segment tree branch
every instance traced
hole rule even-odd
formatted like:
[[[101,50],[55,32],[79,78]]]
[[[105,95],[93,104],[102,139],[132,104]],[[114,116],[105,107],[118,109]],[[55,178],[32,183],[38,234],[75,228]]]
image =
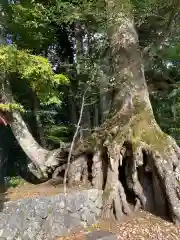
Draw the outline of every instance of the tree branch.
[[[173,26],[174,20],[176,16],[179,12],[180,5],[180,1],[178,0],[176,0],[176,2],[172,10],[170,15],[169,20],[165,29],[163,32],[156,41],[150,44],[143,49],[143,55],[146,56],[148,55],[149,58],[149,56],[153,57],[155,54],[155,50],[159,49],[162,43],[166,40],[169,35],[171,31]]]
[[[83,95],[81,107],[80,114],[76,129],[75,134],[74,134],[70,149],[70,151],[68,157],[67,163],[67,167],[65,171],[63,183],[64,187],[64,193],[66,196],[67,192],[67,186],[66,188],[67,177],[70,165],[70,161],[71,159],[72,153],[74,146],[76,138],[77,137],[80,126],[81,121],[83,113],[85,101],[85,96],[88,90],[88,88],[87,88],[84,93]]]

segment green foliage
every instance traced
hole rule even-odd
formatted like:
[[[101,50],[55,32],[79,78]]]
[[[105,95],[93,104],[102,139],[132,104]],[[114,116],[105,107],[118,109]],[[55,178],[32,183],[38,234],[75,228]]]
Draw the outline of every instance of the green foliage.
[[[153,97],[152,102],[155,115],[155,116],[163,131],[175,138],[178,144],[180,145],[180,89],[174,89],[162,97],[160,97],[157,95]]]
[[[13,74],[17,74],[22,80],[25,79],[29,81],[32,88],[36,93],[39,98],[41,103],[44,105],[52,104],[53,103],[60,104],[60,97],[58,89],[58,86],[62,84],[68,84],[68,79],[65,75],[61,74],[54,74],[50,65],[47,59],[41,56],[36,56],[29,53],[31,52],[24,50],[18,50],[16,46],[12,45],[8,46],[3,46],[3,44],[0,48],[0,71],[8,74],[9,75]]]
[[[23,112],[24,112],[24,108],[21,104],[17,103],[13,103],[5,104],[0,103],[0,110],[4,111],[8,111],[9,112],[13,110],[17,110]]]
[[[168,20],[169,16],[169,15],[175,6],[176,8],[178,4],[176,1],[172,0],[131,0],[131,1],[133,8],[133,14],[134,14],[137,21],[142,24],[144,22],[149,21],[149,25],[150,24],[152,23],[158,25],[159,23],[160,25],[164,23]],[[155,19],[156,22],[154,22]]]
[[[45,134],[45,138],[52,143],[59,145],[61,141],[64,142],[69,142],[70,140],[73,129],[72,126],[68,125],[62,125],[64,124],[57,125],[53,124],[51,124],[46,125],[44,130]]]
[[[6,178],[6,185],[8,188],[12,188],[10,187],[14,188],[20,186],[18,185],[22,185],[26,182],[19,176],[13,176],[15,177],[10,177]]]
[[[49,16],[51,12],[50,9],[46,9],[42,4],[32,0],[24,0],[20,2],[19,1],[15,2],[10,2],[5,0],[2,4],[2,8],[4,13],[1,17],[1,21],[6,30],[11,33],[14,42],[18,44],[22,48],[30,48],[34,49],[39,52],[42,49],[46,49],[50,42],[53,37],[53,29],[49,25],[50,21]]]
[[[160,57],[165,61],[176,61],[180,60],[180,45],[179,43],[175,45],[170,44],[170,45],[164,47],[163,50],[164,51],[158,51],[158,53],[159,57]]]
[[[104,1],[100,0],[96,1],[95,0],[91,1],[85,0],[78,1],[74,0],[75,1],[65,0],[67,1],[59,0],[50,1],[32,0],[25,0],[20,2],[10,3],[5,2],[2,6],[4,13],[1,19],[2,24],[5,28],[8,33],[10,32],[14,43],[15,43],[22,48],[30,48],[34,50],[38,53],[45,50],[46,51],[49,45],[56,42],[58,36],[56,36],[57,28],[62,26],[62,24],[68,25],[70,26],[74,24],[74,22],[80,22],[86,25],[87,28],[92,29],[101,29],[105,22],[106,14],[105,15]]]

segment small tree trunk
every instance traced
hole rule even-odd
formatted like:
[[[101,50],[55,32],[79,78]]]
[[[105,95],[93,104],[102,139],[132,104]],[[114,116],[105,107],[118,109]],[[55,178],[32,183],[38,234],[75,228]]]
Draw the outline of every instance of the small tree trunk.
[[[85,106],[84,109],[82,117],[81,126],[82,130],[81,128],[81,138],[84,139],[88,136],[91,130],[91,120],[90,111],[88,106]]]
[[[76,103],[75,103],[73,94],[72,90],[70,90],[68,98],[68,102],[69,112],[71,122],[73,125],[74,126],[75,126],[78,120],[77,115],[76,107]]]
[[[40,113],[39,114],[40,107],[39,102],[36,95],[34,91],[33,92],[33,111],[36,122],[37,130],[36,129],[38,136],[40,145],[44,147],[46,147],[46,143],[45,139],[44,132],[41,120]]]
[[[43,166],[49,153],[49,152],[41,147],[35,140],[29,131],[19,112],[15,112],[15,110],[12,114],[13,119],[10,126],[11,126],[12,131],[16,139],[24,151],[27,155],[32,161],[35,165],[36,166]]]

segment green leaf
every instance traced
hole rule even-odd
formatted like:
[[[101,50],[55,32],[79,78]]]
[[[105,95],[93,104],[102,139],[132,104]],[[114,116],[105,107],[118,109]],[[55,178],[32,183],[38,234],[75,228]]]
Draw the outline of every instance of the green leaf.
[[[47,59],[41,56],[36,56],[31,54],[26,50],[18,50],[16,46],[14,45],[9,46],[5,46],[1,45],[0,48],[0,71],[9,74],[15,73],[19,75],[22,80],[24,79],[28,80],[32,88],[36,93],[40,100],[41,104],[48,105],[53,104],[58,104],[62,103],[60,99],[61,95],[57,89],[59,85],[69,84],[69,80],[68,77],[62,74],[55,74],[52,70],[51,66]]]

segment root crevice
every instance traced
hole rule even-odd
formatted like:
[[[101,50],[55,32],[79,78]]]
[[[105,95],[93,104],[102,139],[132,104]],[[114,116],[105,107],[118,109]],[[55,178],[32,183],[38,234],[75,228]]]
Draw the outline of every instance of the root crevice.
[[[159,148],[154,147],[152,142],[146,141],[143,139],[134,140],[134,137],[127,135],[128,140],[118,138],[118,133],[116,132],[112,139],[108,135],[108,142],[106,138],[94,149],[92,149],[91,154],[83,152],[75,158],[74,154],[70,167],[68,175],[68,182],[70,185],[76,182],[90,182],[94,188],[103,190],[103,207],[102,216],[106,218],[111,218],[113,215],[118,221],[125,215],[131,215],[133,211],[138,211],[140,208],[162,217],[169,217],[176,223],[180,222],[180,162],[179,164],[180,152],[179,147],[175,146],[173,140],[172,143],[170,138],[163,136],[162,144],[168,143],[167,149]],[[65,170],[66,164],[62,165],[54,173],[54,177],[59,175],[59,172]],[[106,145],[102,143],[106,141]],[[159,133],[159,136],[163,133]]]

